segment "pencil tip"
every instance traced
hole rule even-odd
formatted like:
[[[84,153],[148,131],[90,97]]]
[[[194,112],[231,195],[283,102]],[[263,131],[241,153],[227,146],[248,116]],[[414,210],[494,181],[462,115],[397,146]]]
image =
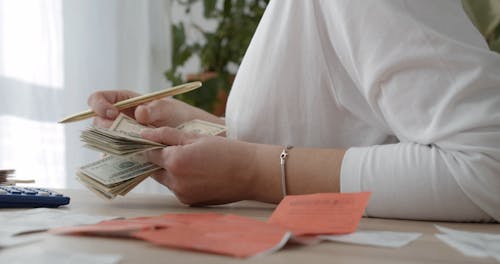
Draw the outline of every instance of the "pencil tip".
[[[58,123],[60,124],[67,123],[69,120],[69,118],[65,118],[60,120],[56,123]]]

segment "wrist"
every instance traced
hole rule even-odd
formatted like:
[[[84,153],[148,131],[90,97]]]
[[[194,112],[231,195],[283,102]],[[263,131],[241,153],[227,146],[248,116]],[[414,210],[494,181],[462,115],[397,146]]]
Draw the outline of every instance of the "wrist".
[[[252,195],[251,199],[264,202],[275,203],[279,202],[282,198],[281,187],[282,189],[281,181],[280,158],[280,154],[282,150],[282,146],[256,144],[255,151],[255,157],[253,173],[253,182],[251,194]]]
[[[232,153],[231,155],[236,162],[230,162],[224,161],[222,162],[228,165],[232,164],[234,165],[227,168],[230,169],[226,172],[232,179],[228,187],[234,189],[235,200],[256,200],[256,193],[259,188],[257,167],[258,161],[258,144],[250,143],[242,141],[231,140],[238,151]]]

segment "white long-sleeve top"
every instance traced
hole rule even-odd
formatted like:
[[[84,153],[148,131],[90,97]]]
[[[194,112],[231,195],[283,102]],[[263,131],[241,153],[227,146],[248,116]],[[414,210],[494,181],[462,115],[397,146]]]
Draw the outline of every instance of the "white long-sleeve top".
[[[500,220],[500,55],[490,51],[481,35],[474,27],[464,12],[460,0],[400,0],[394,1],[332,0],[273,0],[269,5],[259,25],[237,74],[227,105],[226,120],[230,137],[246,141],[273,144],[290,144],[298,147],[347,148],[341,170],[341,192],[371,191],[372,195],[366,211],[367,216],[414,219],[465,221],[481,221]]]

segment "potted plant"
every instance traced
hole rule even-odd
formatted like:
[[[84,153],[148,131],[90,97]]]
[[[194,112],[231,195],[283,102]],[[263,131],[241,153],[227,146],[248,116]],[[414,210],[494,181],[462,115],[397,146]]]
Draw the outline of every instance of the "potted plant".
[[[189,81],[199,80],[203,82],[203,88],[194,93],[181,94],[175,97],[179,99],[218,115],[224,115],[225,102],[236,73],[235,69],[240,63],[269,0],[202,0],[203,15],[206,20],[216,21],[217,25],[214,31],[208,31],[193,22],[189,22],[191,26],[201,33],[202,40],[189,44],[187,42],[185,22],[180,22],[172,25],[172,67],[165,72],[166,78],[176,85]],[[192,56],[198,56],[201,68],[199,73],[185,76],[181,74],[180,69]],[[185,7],[185,13],[190,14],[192,5],[201,1],[193,0],[178,0],[177,3]]]
[[[483,35],[491,49],[497,52],[500,52],[500,1],[496,0],[462,0],[462,2],[464,9],[474,24]]]

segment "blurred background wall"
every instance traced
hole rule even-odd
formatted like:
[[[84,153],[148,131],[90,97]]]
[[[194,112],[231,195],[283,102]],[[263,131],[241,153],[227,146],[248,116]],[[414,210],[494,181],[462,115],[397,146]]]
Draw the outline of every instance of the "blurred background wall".
[[[99,154],[84,148],[79,140],[80,131],[90,125],[91,120],[63,125],[57,123],[62,117],[87,109],[87,97],[94,91],[104,89],[130,89],[141,93],[166,88],[169,84],[162,74],[170,65],[170,1],[162,0],[143,1],[121,0],[100,1],[95,0],[0,0],[0,168],[16,168],[16,177],[35,179],[37,186],[80,188],[80,184],[75,181],[74,172],[81,166],[99,158]],[[137,189],[143,191],[157,191],[161,188],[155,183],[147,182]]]

